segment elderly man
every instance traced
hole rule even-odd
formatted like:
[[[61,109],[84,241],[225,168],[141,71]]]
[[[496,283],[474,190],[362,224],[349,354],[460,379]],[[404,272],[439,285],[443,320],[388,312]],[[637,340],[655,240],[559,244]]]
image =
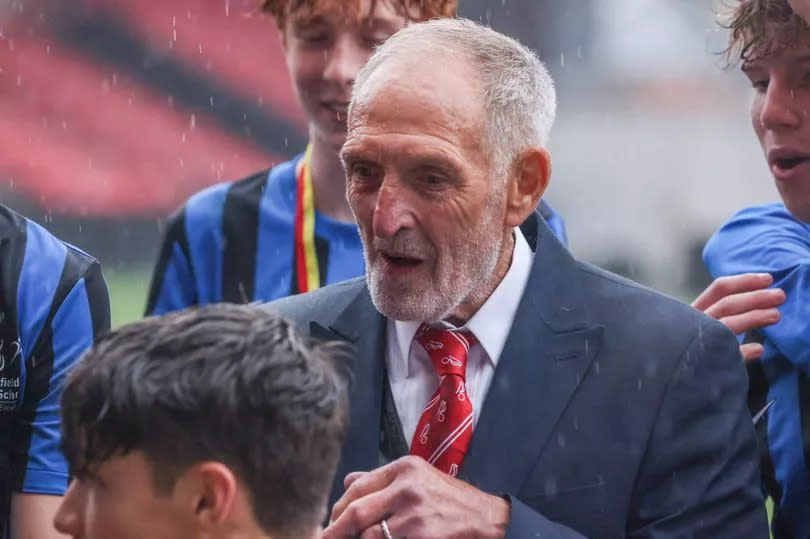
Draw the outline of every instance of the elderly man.
[[[357,347],[349,429],[331,498],[335,502],[324,538],[459,537],[768,537],[759,485],[754,431],[746,405],[746,375],[736,340],[724,326],[687,306],[573,258],[534,210],[549,182],[552,161],[545,148],[555,111],[555,93],[548,72],[532,52],[505,36],[468,21],[446,20],[408,26],[380,47],[357,78],[348,121],[349,134],[343,150],[348,200],[359,226],[368,270],[367,277],[270,304],[318,337],[347,339]]]

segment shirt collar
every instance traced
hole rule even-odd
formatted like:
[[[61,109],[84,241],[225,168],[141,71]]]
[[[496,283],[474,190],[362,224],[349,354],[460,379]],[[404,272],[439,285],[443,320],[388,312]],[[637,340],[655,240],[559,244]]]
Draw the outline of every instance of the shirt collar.
[[[490,296],[464,327],[470,330],[479,341],[491,363],[496,367],[510,331],[517,310],[530,275],[534,255],[520,229],[516,227],[513,232],[515,240],[512,259],[509,269],[503,279]],[[421,323],[412,321],[393,321],[399,354],[400,366],[404,364],[404,368],[398,371],[408,376],[410,351],[414,337]]]

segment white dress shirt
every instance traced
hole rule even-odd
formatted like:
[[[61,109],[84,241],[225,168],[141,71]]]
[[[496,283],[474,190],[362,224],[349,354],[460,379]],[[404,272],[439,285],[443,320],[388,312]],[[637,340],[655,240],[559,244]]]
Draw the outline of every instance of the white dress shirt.
[[[515,242],[511,264],[504,278],[492,294],[464,327],[472,332],[480,343],[470,348],[466,373],[466,389],[473,406],[473,429],[477,423],[483,404],[529,277],[534,255],[519,228],[515,228],[514,234]],[[419,344],[413,341],[420,322],[393,321],[389,319],[387,325],[387,348],[386,361],[388,376],[394,400],[406,441],[410,445],[417,425],[424,408],[437,389],[439,381],[436,371],[426,352]]]

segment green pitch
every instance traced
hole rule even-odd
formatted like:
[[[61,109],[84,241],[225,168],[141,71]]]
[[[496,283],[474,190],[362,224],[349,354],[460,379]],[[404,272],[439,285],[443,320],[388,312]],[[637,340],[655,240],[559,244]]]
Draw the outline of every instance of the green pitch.
[[[146,303],[147,292],[152,269],[137,269],[130,271],[103,269],[103,273],[107,283],[110,296],[111,307],[112,327],[115,328],[123,324],[140,319],[143,315]]]

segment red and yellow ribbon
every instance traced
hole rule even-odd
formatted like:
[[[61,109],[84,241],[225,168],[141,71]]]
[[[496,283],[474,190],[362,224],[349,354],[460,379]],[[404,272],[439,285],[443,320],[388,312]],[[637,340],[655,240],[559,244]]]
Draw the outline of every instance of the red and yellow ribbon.
[[[297,195],[295,221],[295,252],[298,292],[302,293],[320,288],[320,280],[319,265],[315,245],[315,217],[314,198],[311,171],[311,144],[298,164],[296,172],[297,180]]]

